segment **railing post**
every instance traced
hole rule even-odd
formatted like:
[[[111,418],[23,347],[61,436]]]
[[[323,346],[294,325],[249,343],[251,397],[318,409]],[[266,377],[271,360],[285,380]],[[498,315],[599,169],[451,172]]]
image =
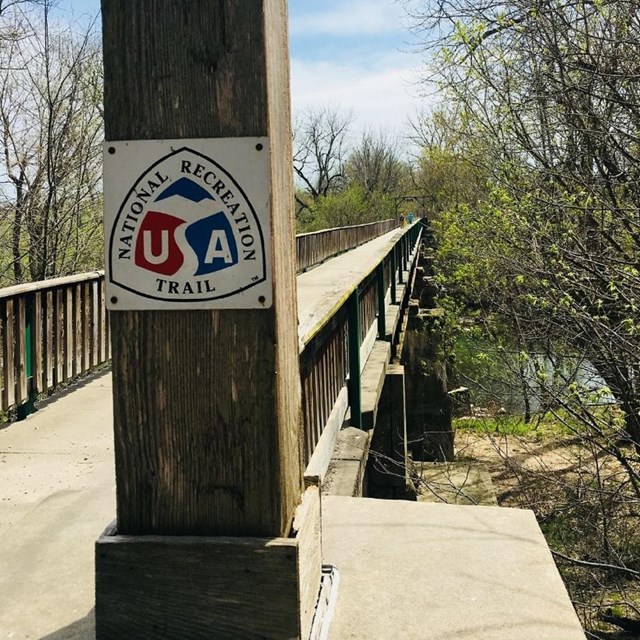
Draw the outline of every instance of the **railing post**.
[[[396,283],[397,277],[396,270],[397,272],[396,259],[396,252],[395,247],[391,252],[391,275],[390,279],[391,293],[391,303],[395,305],[397,302],[397,290]]]
[[[348,317],[348,344],[349,366],[349,401],[351,413],[351,425],[358,428],[362,428],[361,387],[360,351],[361,338],[359,292],[357,287],[348,299],[347,307]]]
[[[377,298],[378,296],[378,336],[380,340],[386,340],[386,309],[385,300],[386,294],[384,278],[385,261],[383,260],[378,266],[376,270]]]
[[[410,255],[409,246],[409,234],[405,234],[403,238],[403,242],[404,266],[405,270],[408,270],[409,264]]]
[[[24,376],[25,374],[27,389],[27,399],[23,404],[19,404],[16,408],[16,414],[17,420],[22,420],[36,411],[35,402],[37,395],[35,391],[35,387],[33,375],[33,345],[32,334],[34,306],[33,301],[33,295],[27,295],[25,298],[25,326],[18,329],[24,331],[25,347],[24,361],[25,369]]]
[[[397,254],[398,279],[399,284],[404,284],[404,263],[402,243],[402,238],[399,243],[396,245],[395,250]]]

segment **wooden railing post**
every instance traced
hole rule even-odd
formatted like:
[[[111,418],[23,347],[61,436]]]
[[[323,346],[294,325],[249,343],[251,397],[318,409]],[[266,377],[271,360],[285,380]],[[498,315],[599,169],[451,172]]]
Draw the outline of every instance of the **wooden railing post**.
[[[359,290],[357,287],[350,296],[347,303],[348,321],[348,342],[349,364],[349,400],[351,416],[351,425],[361,429],[362,425],[361,382],[361,372],[360,353],[361,339],[360,317]]]

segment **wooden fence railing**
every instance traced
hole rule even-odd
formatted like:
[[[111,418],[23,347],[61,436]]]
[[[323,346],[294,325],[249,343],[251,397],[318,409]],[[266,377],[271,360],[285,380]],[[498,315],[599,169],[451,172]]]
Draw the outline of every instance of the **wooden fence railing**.
[[[39,395],[68,382],[110,359],[109,319],[105,309],[104,271],[96,271],[0,289],[0,412],[17,409],[19,419],[33,410],[33,401]],[[397,219],[300,235],[296,239],[298,272],[386,233],[399,225]],[[323,416],[330,401],[329,383],[335,387],[336,379],[345,378],[343,361],[332,359],[340,356],[340,349],[335,345],[343,338],[335,337],[323,349],[319,367],[326,373],[314,372],[310,384],[319,385],[316,401],[324,403],[312,409],[319,416]],[[362,321],[366,324],[375,312],[370,294],[365,304]]]
[[[303,346],[300,356],[304,437],[303,457],[305,466],[308,465],[325,429],[334,420],[341,424],[347,409],[351,409],[351,425],[360,426],[360,394],[362,369],[372,343],[370,339],[393,340],[385,324],[385,315],[388,304],[403,305],[398,290],[410,268],[409,259],[420,238],[422,226],[417,224],[405,231],[390,251],[372,271],[364,274],[349,296],[328,320],[325,325],[317,329],[308,343]]]
[[[345,251],[349,250],[397,228],[400,224],[399,219],[391,219],[383,221],[346,227],[342,227],[296,235],[297,271],[301,272]]]
[[[19,418],[29,413],[36,396],[69,381],[108,360],[110,355],[109,323],[105,308],[104,272],[97,271],[0,289],[0,338],[1,400],[0,407],[3,412],[17,408]]]

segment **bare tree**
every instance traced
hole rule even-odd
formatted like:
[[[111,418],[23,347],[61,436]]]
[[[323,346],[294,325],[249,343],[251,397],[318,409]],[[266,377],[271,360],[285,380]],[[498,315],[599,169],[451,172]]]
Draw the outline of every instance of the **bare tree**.
[[[312,201],[316,202],[319,198],[339,189],[345,182],[345,158],[347,150],[349,128],[351,124],[351,116],[330,108],[323,108],[308,111],[300,116],[294,125],[294,170],[302,189]],[[308,202],[298,196],[298,205],[303,208],[308,208]]]
[[[4,26],[17,35],[0,47],[0,140],[5,181],[0,187],[0,214],[5,221],[0,228],[0,235],[10,233],[12,281],[37,280],[100,264],[101,216],[101,147],[102,133],[101,92],[102,72],[98,44],[90,26],[79,36],[71,27],[51,26],[50,3],[45,1],[39,10],[14,7],[3,15]]]
[[[359,142],[349,155],[345,171],[349,181],[359,184],[369,193],[376,192],[385,195],[399,192],[406,187],[406,181],[408,172],[406,164],[401,160],[397,141],[392,140],[388,134],[381,132],[376,135],[369,131],[364,133]]]

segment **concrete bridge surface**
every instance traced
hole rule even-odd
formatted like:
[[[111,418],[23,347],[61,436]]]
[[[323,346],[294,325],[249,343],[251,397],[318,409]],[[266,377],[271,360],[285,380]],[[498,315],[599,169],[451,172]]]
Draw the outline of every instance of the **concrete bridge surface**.
[[[429,504],[333,496],[323,499],[323,561],[338,568],[337,598],[328,637],[334,640],[350,639],[481,640],[576,640],[585,638],[533,513],[502,508]],[[94,542],[115,515],[115,476],[113,454],[111,376],[107,370],[41,404],[37,413],[0,431],[0,639],[87,640],[94,637]],[[300,328],[301,339],[315,319],[328,312],[347,285],[349,269],[360,271],[371,253],[385,249],[384,237],[299,276]]]

